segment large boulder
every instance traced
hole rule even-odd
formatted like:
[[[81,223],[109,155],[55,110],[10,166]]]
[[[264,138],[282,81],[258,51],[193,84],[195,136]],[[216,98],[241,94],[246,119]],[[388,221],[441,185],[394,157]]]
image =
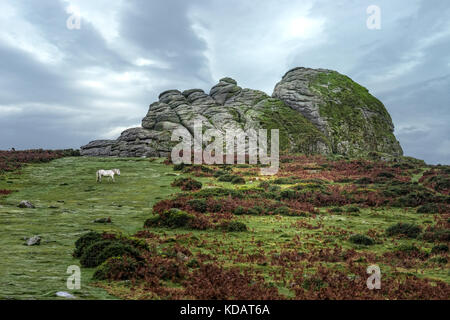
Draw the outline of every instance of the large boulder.
[[[177,90],[164,91],[159,96],[159,100],[151,104],[147,115],[142,119],[142,127],[125,130],[117,140],[98,140],[81,147],[81,154],[89,156],[109,156],[132,157],[150,156],[161,157],[169,155],[172,147],[178,142],[171,142],[172,131],[183,127],[189,135],[194,135],[194,122],[201,121],[205,130],[212,128],[224,132],[229,129],[242,130],[263,128],[280,130],[280,151],[313,154],[327,154],[334,153],[353,156],[366,154],[373,151],[396,156],[402,154],[401,148],[393,133],[393,126],[391,118],[381,102],[371,95],[367,90],[350,79],[334,71],[319,69],[296,68],[286,73],[276,86],[272,96],[258,90],[241,88],[234,79],[228,77],[220,80],[207,94],[201,89],[192,89],[181,92]]]
[[[368,90],[350,79],[350,78],[335,71],[323,69],[296,68],[287,72],[276,86],[272,96],[281,100],[300,113],[316,126],[330,141],[333,153],[354,156],[363,155],[372,151],[398,156],[403,153],[399,143],[393,134],[394,128],[391,117],[382,103],[376,98],[370,94]]]

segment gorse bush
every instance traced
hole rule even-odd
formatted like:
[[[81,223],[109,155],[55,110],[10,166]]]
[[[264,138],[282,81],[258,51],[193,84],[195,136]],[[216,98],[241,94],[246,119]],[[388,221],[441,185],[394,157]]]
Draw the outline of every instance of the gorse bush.
[[[440,253],[445,253],[449,251],[449,248],[447,244],[438,244],[440,245],[436,245],[433,247],[431,252],[435,254]]]
[[[231,181],[232,184],[245,184],[245,180],[244,178],[239,176],[235,176]]]
[[[109,258],[105,261],[98,267],[93,275],[93,279],[98,280],[127,280],[131,279],[135,277],[138,269],[139,264],[134,258],[127,256],[120,256],[118,257],[113,257]]]
[[[111,257],[115,257],[124,255],[128,255],[137,259],[140,255],[138,250],[130,245],[114,239],[112,240],[108,239],[98,241],[88,246],[83,252],[81,256],[80,261],[81,265],[85,267],[94,267],[99,265]]]
[[[103,238],[101,234],[96,232],[88,232],[80,237],[75,243],[75,249],[74,254],[73,252],[74,257],[80,257],[83,253],[85,248],[98,241],[102,240]]]
[[[425,214],[432,213],[438,213],[439,211],[439,207],[437,204],[433,203],[428,203],[426,204],[421,206],[417,208],[416,212],[419,213]]]
[[[188,201],[188,205],[197,212],[204,213],[207,211],[207,203],[205,199],[194,199]]]
[[[398,223],[394,225],[393,225],[386,229],[386,233],[388,236],[401,235],[408,236],[406,237],[413,238],[417,238],[421,231],[421,228],[417,225],[410,223]]]
[[[349,241],[355,244],[366,245],[366,246],[371,245],[372,245],[375,243],[373,239],[367,236],[359,234],[355,234],[355,235],[350,236]]]
[[[171,185],[175,187],[179,187],[184,191],[198,190],[202,188],[202,183],[198,181],[191,178],[178,178],[174,180]]]
[[[236,175],[230,174],[222,174],[224,175],[220,175],[217,180],[223,182],[231,182]]]
[[[248,230],[246,225],[244,223],[237,221],[229,221],[231,222],[226,222],[221,225],[221,228],[226,231],[229,232],[244,232]]]
[[[181,228],[203,230],[214,227],[212,222],[207,215],[192,214],[179,209],[173,208],[168,210],[160,211],[158,215],[148,219],[144,223],[144,227],[160,227],[177,228]]]
[[[349,213],[359,213],[360,211],[360,209],[356,206],[350,206],[346,207],[345,211]]]

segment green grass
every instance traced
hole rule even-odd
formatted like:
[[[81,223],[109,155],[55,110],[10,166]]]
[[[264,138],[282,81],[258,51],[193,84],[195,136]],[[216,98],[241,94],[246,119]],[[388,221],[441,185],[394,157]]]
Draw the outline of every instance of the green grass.
[[[71,265],[79,265],[79,261],[71,256],[74,249],[74,242],[79,236],[89,230],[98,230],[112,229],[128,233],[133,233],[142,228],[143,222],[148,215],[154,202],[167,197],[175,191],[170,185],[175,177],[165,174],[173,171],[171,167],[163,165],[160,161],[151,162],[147,159],[123,159],[63,158],[46,164],[25,166],[21,174],[11,173],[0,178],[0,189],[18,190],[7,197],[0,197],[0,224],[1,228],[0,245],[0,299],[54,299],[57,291],[71,291],[66,288],[67,267]],[[94,269],[82,269],[81,289],[72,293],[83,299],[114,299],[103,290],[89,285]],[[122,175],[113,183],[106,179],[100,184],[95,182],[95,171],[101,169],[120,168]],[[39,235],[43,238],[40,246],[24,246],[23,237]],[[30,200],[37,209],[21,209],[16,206],[22,200]],[[101,224],[93,223],[94,218],[111,217],[113,224]]]
[[[21,174],[11,173],[0,177],[0,189],[13,189],[18,191],[0,198],[0,247],[0,299],[56,299],[55,291],[68,291],[82,299],[106,299],[146,297],[131,293],[129,282],[101,282],[102,287],[107,288],[108,292],[98,287],[92,280],[93,268],[82,268],[82,285],[79,291],[71,291],[66,288],[66,268],[71,265],[79,265],[79,261],[71,256],[76,239],[88,230],[102,231],[110,229],[130,234],[143,229],[143,222],[150,217],[152,207],[155,202],[168,198],[181,189],[170,187],[178,172],[174,172],[171,166],[164,165],[161,160],[152,161],[148,159],[82,158],[61,158],[50,163],[26,166]],[[385,237],[385,229],[398,222],[411,223],[426,226],[432,218],[428,215],[417,214],[414,209],[396,208],[363,208],[357,213],[329,213],[327,208],[320,208],[318,214],[304,216],[256,216],[240,215],[233,218],[246,224],[249,230],[245,232],[224,232],[218,229],[194,230],[163,228],[149,228],[151,232],[166,240],[157,248],[159,252],[177,243],[187,247],[193,253],[209,254],[226,267],[237,266],[246,267],[250,266],[262,272],[267,281],[288,297],[293,296],[288,285],[289,275],[285,278],[286,284],[272,277],[281,271],[281,266],[271,264],[270,257],[283,251],[306,252],[311,249],[331,248],[335,245],[380,256],[384,253],[393,251],[402,245],[414,245],[429,253],[435,244],[415,239]],[[449,267],[422,263],[417,267],[408,269],[396,268],[401,272],[413,274],[419,277],[438,279],[450,283]],[[203,183],[203,188],[220,187],[235,189],[258,188],[259,182],[254,177],[246,176],[247,184],[238,186],[209,177],[194,177]],[[101,169],[121,168],[122,175],[113,183],[105,179],[101,184],[95,182],[95,171]],[[375,244],[368,246],[353,244],[348,239],[351,234],[368,234],[369,230],[376,230]],[[23,237],[38,235],[42,236],[42,245],[30,247],[24,245]],[[267,264],[237,260],[262,252],[266,258]],[[29,200],[36,205],[36,209],[21,209],[16,206],[22,200]],[[93,223],[94,218],[111,217],[113,224],[101,224]],[[388,274],[393,267],[379,262],[383,274]],[[311,229],[295,225],[300,222],[319,227]],[[340,267],[343,262],[329,263],[325,265]],[[232,173],[246,170],[235,168]],[[332,234],[337,230],[348,232]],[[291,185],[280,185],[284,189]],[[167,287],[175,285],[168,282]],[[418,179],[421,173],[413,178]]]

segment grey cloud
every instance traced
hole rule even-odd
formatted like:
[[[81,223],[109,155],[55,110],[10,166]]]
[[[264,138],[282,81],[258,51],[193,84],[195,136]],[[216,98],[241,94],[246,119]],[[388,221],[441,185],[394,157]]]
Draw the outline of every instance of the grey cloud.
[[[157,99],[159,91],[173,88],[184,89],[199,87],[207,91],[217,80],[212,77],[231,76],[242,85],[271,92],[275,84],[288,69],[296,66],[319,67],[334,69],[349,76],[366,87],[385,104],[391,114],[397,129],[397,135],[407,155],[422,158],[431,163],[450,163],[449,147],[450,97],[450,8],[446,0],[424,1],[376,1],[382,10],[382,29],[377,31],[366,29],[366,8],[374,1],[313,1],[309,11],[304,10],[309,1],[227,1],[124,1],[118,13],[118,37],[111,42],[104,39],[96,24],[83,18],[81,30],[68,30],[65,26],[68,15],[63,1],[44,0],[32,3],[20,0],[13,4],[24,20],[32,25],[47,42],[61,53],[61,60],[52,64],[40,61],[35,52],[26,52],[0,40],[0,148],[77,147],[91,140],[102,136],[113,128],[130,126],[140,122],[150,104]],[[286,22],[286,16],[293,17],[297,15],[323,21],[322,32],[313,38],[271,43],[284,35],[278,25]],[[136,80],[121,82],[110,78],[127,72],[136,75]],[[154,60],[156,64],[137,66],[132,59],[139,58]],[[99,88],[79,84],[80,80],[88,80],[100,84]],[[210,37],[206,38],[194,27],[194,23],[205,29]],[[6,107],[22,110],[7,112]],[[97,70],[91,77],[88,71]]]

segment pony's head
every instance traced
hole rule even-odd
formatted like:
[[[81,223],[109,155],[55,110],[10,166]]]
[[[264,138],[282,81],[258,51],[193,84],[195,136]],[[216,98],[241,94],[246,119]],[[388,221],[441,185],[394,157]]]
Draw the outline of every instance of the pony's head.
[[[113,169],[114,173],[118,175],[119,177],[120,175],[120,169]]]

